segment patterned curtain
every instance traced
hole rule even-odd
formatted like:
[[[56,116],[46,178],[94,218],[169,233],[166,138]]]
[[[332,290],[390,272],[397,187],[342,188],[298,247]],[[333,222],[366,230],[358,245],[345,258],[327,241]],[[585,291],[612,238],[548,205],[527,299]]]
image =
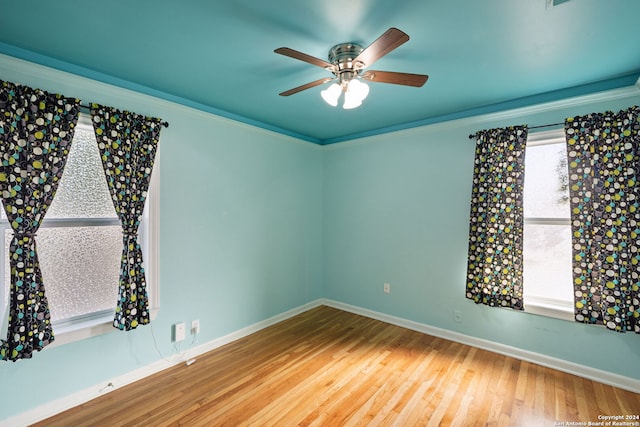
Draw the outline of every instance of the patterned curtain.
[[[620,332],[633,331],[640,334],[640,253],[639,248],[640,224],[640,186],[638,182],[640,171],[640,108],[636,106],[618,113],[608,112],[566,119],[565,127],[569,165],[570,203],[572,214],[573,271],[576,321],[593,324],[603,324],[609,329]]]
[[[0,81],[0,190],[5,212],[13,230],[9,251],[11,274],[9,317],[7,340],[0,343],[0,360],[16,360],[32,357],[32,352],[40,350],[54,340],[49,309],[37,256],[35,235],[53,199],[67,159],[79,113],[79,100],[7,82]]]
[[[475,156],[471,207],[466,297],[476,302],[491,306],[508,307],[523,311],[522,285],[523,275],[523,195],[525,150],[528,131],[526,125],[481,131],[475,135],[477,140]]]
[[[143,212],[157,148],[161,127],[161,119],[141,116],[130,112],[121,111],[108,107],[92,104],[91,112],[93,125],[101,156],[107,182],[115,209],[121,222],[123,233],[123,250],[119,283],[119,294],[113,326],[122,330],[129,330],[150,322],[148,298],[141,248],[138,242],[138,230]]]

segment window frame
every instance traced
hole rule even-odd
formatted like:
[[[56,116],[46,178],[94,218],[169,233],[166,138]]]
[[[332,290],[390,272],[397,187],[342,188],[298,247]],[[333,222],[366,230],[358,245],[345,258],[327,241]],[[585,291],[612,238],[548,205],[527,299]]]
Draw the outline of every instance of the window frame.
[[[159,307],[159,200],[159,176],[160,152],[158,148],[156,155],[143,215],[139,232],[139,241],[142,247],[151,320],[156,318]],[[54,322],[52,323],[55,339],[47,348],[51,348],[110,332],[116,330],[112,325],[117,301],[113,300],[113,309],[103,310]],[[62,218],[48,219],[44,218],[40,227],[46,228],[51,227],[106,226],[122,226],[118,218]],[[76,129],[83,128],[93,131],[91,116],[81,110]],[[0,235],[4,237],[4,231],[11,228],[7,219],[0,219]],[[0,264],[0,284],[4,281],[5,273],[5,259],[1,259]],[[4,303],[4,292],[3,288],[0,302]],[[0,331],[2,337],[7,331]]]
[[[574,305],[573,301],[569,302],[564,300],[550,297],[538,297],[526,296],[526,292],[523,296],[524,300],[524,312],[571,321],[574,321]],[[562,144],[566,144],[564,128],[558,128],[549,130],[529,133],[527,140],[526,148],[548,145]],[[530,217],[524,216],[524,225],[550,225],[571,226],[571,218],[556,218]],[[526,199],[526,193],[522,195]],[[567,285],[572,286],[571,281]],[[525,180],[526,178],[526,168],[525,170]],[[526,282],[524,285],[526,290]],[[526,270],[526,263],[524,267]]]

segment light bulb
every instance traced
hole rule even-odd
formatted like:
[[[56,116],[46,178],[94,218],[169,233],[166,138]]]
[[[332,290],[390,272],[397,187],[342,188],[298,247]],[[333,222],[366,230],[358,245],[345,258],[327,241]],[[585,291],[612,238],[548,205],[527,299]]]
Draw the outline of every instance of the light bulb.
[[[325,90],[321,91],[321,95],[324,100],[330,105],[335,107],[338,103],[338,100],[340,96],[342,91],[342,87],[335,83],[334,83]]]

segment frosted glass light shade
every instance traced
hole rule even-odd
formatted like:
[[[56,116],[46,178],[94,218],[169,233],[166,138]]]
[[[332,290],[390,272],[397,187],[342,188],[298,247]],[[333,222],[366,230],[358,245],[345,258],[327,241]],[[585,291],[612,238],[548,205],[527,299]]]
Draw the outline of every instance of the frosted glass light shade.
[[[342,87],[336,83],[334,83],[325,90],[321,91],[321,95],[324,100],[330,105],[335,107],[338,103],[338,101],[342,91]]]
[[[351,109],[356,108],[362,105],[362,101],[358,98],[352,93],[348,93],[350,92],[348,91],[346,92],[345,93],[345,100],[343,106],[344,109]]]
[[[367,84],[360,80],[354,79],[349,82],[348,90],[352,92],[361,102],[367,97],[369,92],[369,88]]]
[[[345,101],[343,105],[343,109],[352,109],[360,106],[363,100],[367,97],[369,92],[369,88],[367,84],[362,82],[359,80],[354,79],[354,80],[349,81],[345,95]]]

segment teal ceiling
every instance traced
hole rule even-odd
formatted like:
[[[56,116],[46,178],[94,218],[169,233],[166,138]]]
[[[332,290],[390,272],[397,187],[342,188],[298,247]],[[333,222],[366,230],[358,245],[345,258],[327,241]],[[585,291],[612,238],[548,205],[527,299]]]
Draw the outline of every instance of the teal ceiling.
[[[132,1],[58,0],[0,0],[0,52],[13,56],[143,92],[321,144],[393,130],[634,84],[640,73],[640,0],[571,0],[559,3],[549,0],[399,0],[233,0],[136,0]],[[378,61],[373,69],[428,74],[431,78],[422,88],[370,83],[370,95],[358,110],[329,107],[320,97],[321,86],[284,98],[277,93],[331,75],[323,69],[272,52],[283,45],[325,60],[329,48],[338,43],[352,41],[367,45],[391,26],[410,34],[411,40]]]

